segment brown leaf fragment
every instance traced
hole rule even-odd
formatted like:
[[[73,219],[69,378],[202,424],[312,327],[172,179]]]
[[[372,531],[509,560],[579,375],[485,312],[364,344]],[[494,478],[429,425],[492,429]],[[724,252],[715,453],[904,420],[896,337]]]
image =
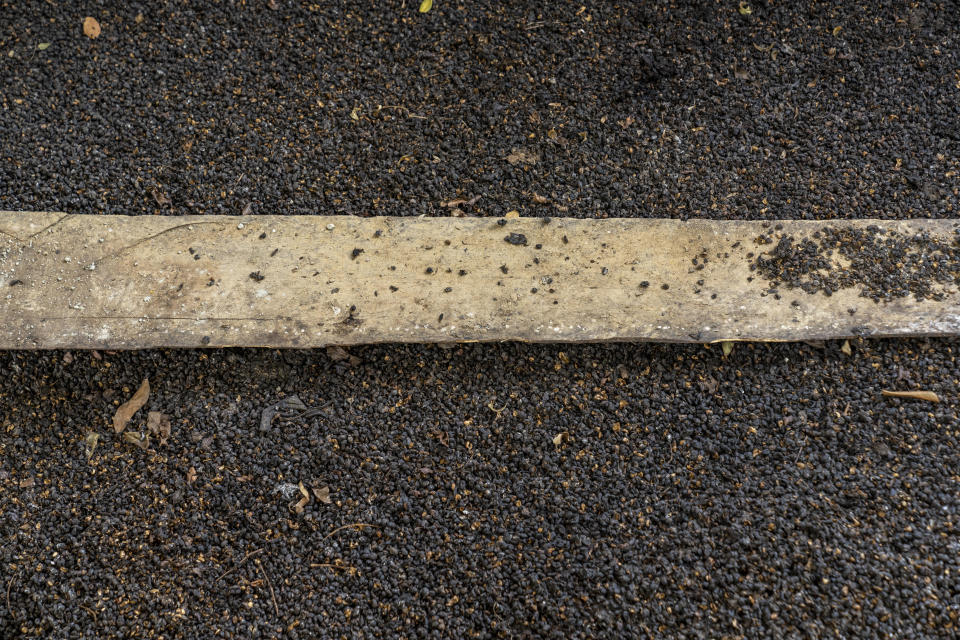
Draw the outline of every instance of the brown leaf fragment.
[[[564,431],[557,434],[552,440],[554,445],[559,447],[565,442],[570,440],[570,436],[568,432]]]
[[[145,378],[140,387],[132,398],[118,408],[113,418],[113,424],[115,433],[121,433],[135,413],[145,404],[149,396],[150,390],[149,380]]]
[[[172,201],[170,199],[163,191],[158,188],[153,187],[150,192],[158,206],[162,206],[161,207],[170,205]]]
[[[98,433],[94,432],[88,432],[84,439],[85,453],[87,460],[90,460],[97,446],[100,437]]]
[[[33,477],[29,477],[22,479],[19,483],[20,488],[30,488],[35,486],[35,481]]]
[[[506,156],[506,159],[510,164],[515,166],[520,164],[529,165],[534,165],[540,160],[539,155],[525,149],[514,147],[511,153]]]
[[[129,431],[123,434],[123,441],[133,444],[142,449],[146,450],[149,446],[150,435],[140,432]]]
[[[469,199],[461,198],[440,202],[441,206],[449,208],[455,208],[461,205],[468,205],[472,206],[481,199],[482,195],[476,195]]]
[[[320,501],[326,504],[331,504],[332,500],[330,496],[330,490],[329,486],[324,486],[320,488],[313,488],[313,493],[316,498]]]
[[[530,196],[533,202],[537,204],[548,204],[552,201],[550,199],[537,193],[533,192]]]
[[[309,493],[301,481],[298,485],[298,487],[302,496],[300,500],[290,506],[291,509],[294,513],[299,514],[303,513],[305,507],[310,501]]]
[[[198,476],[197,472],[193,466],[191,466],[186,473],[186,482],[191,485],[195,482]]]
[[[848,356],[852,356],[852,349],[850,345],[849,340],[845,340],[841,346],[841,352]]]
[[[940,402],[938,395],[934,392],[917,390],[913,391],[904,391],[882,390],[882,395],[885,397],[890,397],[906,399],[912,399],[933,402]]]
[[[157,437],[161,445],[165,444],[171,434],[171,424],[169,416],[160,412],[152,411],[148,413],[147,423],[147,427],[151,434]]]
[[[350,355],[348,351],[342,347],[333,345],[327,347],[326,351],[329,358],[334,361],[340,361],[350,359]]]
[[[84,18],[83,23],[83,31],[86,36],[92,39],[97,38],[101,32],[101,28],[98,22],[95,18],[89,16]]]

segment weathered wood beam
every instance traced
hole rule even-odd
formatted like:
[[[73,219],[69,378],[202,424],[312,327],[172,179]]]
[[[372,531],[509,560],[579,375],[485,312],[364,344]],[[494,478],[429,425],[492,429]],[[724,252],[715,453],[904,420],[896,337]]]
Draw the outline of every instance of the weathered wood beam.
[[[934,220],[891,221],[774,222],[638,219],[363,218],[336,216],[246,216],[134,217],[0,211],[0,349],[202,347],[230,346],[303,347],[392,342],[516,341],[543,342],[639,341],[708,342],[727,340],[791,341],[866,336],[954,336],[960,328],[960,299],[951,280],[953,254],[935,257],[936,273],[922,273],[927,243],[910,244],[919,232],[945,246],[955,246],[957,222]],[[861,284],[847,257],[822,252],[834,269],[847,268],[845,285],[828,295],[774,284],[778,279],[750,268],[785,235],[798,240],[832,228],[899,239],[870,259],[896,276],[916,262],[921,273],[903,274],[906,279],[929,276],[937,300],[912,295],[876,302],[860,294],[883,278],[872,272]],[[903,246],[914,247],[912,262],[900,256]]]

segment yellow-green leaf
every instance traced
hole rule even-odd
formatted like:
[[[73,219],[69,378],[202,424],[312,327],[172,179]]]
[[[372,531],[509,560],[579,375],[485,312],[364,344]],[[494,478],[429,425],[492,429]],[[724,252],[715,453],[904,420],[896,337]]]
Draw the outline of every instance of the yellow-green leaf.
[[[424,13],[428,12],[432,8],[433,2],[432,0],[422,0],[422,1],[419,7],[419,12]]]
[[[734,343],[731,341],[722,341],[721,346],[723,356],[729,356],[733,349]]]
[[[740,2],[739,5],[738,10],[741,15],[750,15],[753,11],[747,2]]]
[[[41,51],[45,50],[52,44],[48,42],[42,42],[44,43],[40,43],[37,45],[37,49]]]

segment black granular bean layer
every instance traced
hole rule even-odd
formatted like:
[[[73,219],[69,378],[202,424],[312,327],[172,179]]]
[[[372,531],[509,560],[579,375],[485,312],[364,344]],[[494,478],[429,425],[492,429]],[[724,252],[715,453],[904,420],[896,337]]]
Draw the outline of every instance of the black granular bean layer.
[[[533,345],[391,346],[322,351],[226,350],[0,353],[0,638],[540,638],[952,637],[960,623],[958,341],[901,340],[842,344],[737,345],[725,358],[718,347],[653,345]],[[956,217],[960,165],[958,12],[951,2],[715,3],[435,2],[423,15],[416,2],[319,3],[288,0],[136,3],[0,2],[0,209],[137,214],[221,213],[450,215],[452,199],[464,215],[774,218]],[[890,287],[869,285],[867,293],[931,295],[949,289],[950,262],[931,257]],[[109,420],[146,376],[152,384],[150,399],[119,437]],[[813,277],[788,243],[772,280],[798,286]],[[924,389],[940,394],[939,404],[881,398],[883,389]],[[142,440],[148,410],[170,416],[170,438]],[[812,240],[825,261],[840,259],[844,238]],[[96,17],[103,31],[94,41],[81,33],[84,10]],[[757,255],[776,250],[782,231],[771,225]],[[916,243],[883,235],[864,242],[902,242],[919,256]]]
[[[418,14],[417,2],[337,3],[259,0],[212,2],[100,2],[91,11],[103,28],[96,41],[83,36],[81,11],[68,2],[0,0],[0,208],[129,214],[194,213],[450,215],[444,201],[482,197],[466,207],[470,214],[501,216],[514,209],[529,216],[710,217],[739,218],[950,217],[960,212],[960,104],[956,87],[960,15],[955,2],[849,1],[826,6],[808,2],[748,2],[749,14],[740,14],[738,1],[569,3],[436,0],[430,13]]]
[[[317,351],[230,350],[115,353],[11,352],[0,354],[4,378],[0,403],[0,565],[10,610],[0,590],[2,637],[450,637],[643,637],[758,637],[783,636],[940,637],[957,624],[960,427],[956,401],[960,368],[956,341],[872,341],[855,344],[851,358],[838,345],[738,345],[726,359],[718,347],[649,345],[386,347],[350,349],[356,363]],[[145,376],[153,388],[146,408],[170,415],[172,436],[144,450],[114,434],[109,419]],[[923,388],[941,394],[941,404],[882,399],[886,388]],[[90,431],[100,436],[88,462],[84,439]],[[136,415],[127,431],[145,431],[145,416]],[[301,482],[312,498],[297,514]],[[329,486],[329,505],[311,494]]]
[[[942,300],[948,295],[955,294],[960,276],[960,236],[956,235],[951,243],[922,232],[909,235],[872,226],[865,228],[830,227],[816,232],[814,237],[797,240],[790,236],[781,236],[773,249],[756,257],[751,265],[753,269],[772,282],[772,287],[798,288],[808,293],[822,292],[829,295],[839,290],[854,287],[860,289],[860,295],[876,301],[887,301],[912,295],[918,300],[927,299]]]

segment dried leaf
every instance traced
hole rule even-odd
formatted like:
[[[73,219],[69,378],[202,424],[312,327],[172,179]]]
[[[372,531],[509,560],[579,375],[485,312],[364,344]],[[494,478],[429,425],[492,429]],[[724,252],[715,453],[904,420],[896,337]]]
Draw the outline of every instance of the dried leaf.
[[[570,437],[568,432],[564,431],[557,434],[552,440],[555,446],[561,446],[562,442],[569,441]]]
[[[332,500],[330,497],[330,490],[329,486],[325,486],[320,488],[313,488],[313,492],[315,497],[320,501],[326,504],[331,504]]]
[[[841,351],[845,354],[849,356],[853,355],[852,354],[852,350],[850,345],[849,340],[844,340],[843,344],[841,346]]]
[[[186,483],[192,485],[197,478],[197,473],[194,467],[192,465],[186,473]]]
[[[84,439],[85,447],[85,453],[87,460],[90,460],[97,446],[100,437],[98,433],[94,432],[89,432]]]
[[[551,202],[550,199],[534,192],[535,193],[531,193],[531,198],[535,204],[548,204]]]
[[[247,216],[252,214],[253,210],[254,204],[253,202],[248,202],[244,207],[241,213],[241,215]]]
[[[936,393],[928,391],[904,391],[882,390],[882,395],[885,397],[892,397],[906,399],[912,399],[933,402],[940,402],[939,398]]]
[[[151,194],[156,202],[158,206],[166,206],[171,204],[170,198],[162,191],[155,187],[151,189]]]
[[[101,32],[101,26],[95,18],[89,16],[83,19],[83,31],[86,36],[92,39],[97,38]]]
[[[354,121],[359,121],[359,107],[354,107],[351,112],[350,115],[351,119],[356,120]]]
[[[721,341],[721,347],[724,358],[725,357],[729,356],[733,350],[734,344],[732,341]]]
[[[142,13],[138,13],[134,19],[135,24],[140,24],[144,21],[144,17]]]
[[[161,445],[166,444],[167,440],[171,434],[171,424],[169,416],[160,412],[152,411],[148,413],[147,424],[148,429],[153,435],[157,436]]]
[[[452,208],[456,208],[463,204],[470,205],[474,205],[481,198],[480,194],[469,199],[457,199],[446,201],[441,202],[441,206]]]
[[[142,449],[146,450],[149,446],[149,435],[139,432],[134,432],[125,432],[123,436],[124,441],[135,445]]]
[[[510,164],[515,166],[519,164],[532,165],[536,164],[539,160],[539,155],[521,148],[514,147],[509,155],[506,156],[506,159]]]
[[[519,211],[515,210],[511,210],[506,213],[504,217],[510,219],[515,219],[520,217],[520,215]]]
[[[334,361],[340,361],[349,359],[350,355],[348,351],[342,347],[333,345],[327,347],[326,352],[329,358]]]
[[[741,15],[748,15],[752,14],[752,9],[747,2],[741,1],[739,4],[738,10]]]
[[[832,34],[834,37],[838,36],[841,31],[843,27],[840,25],[837,26],[832,29]]]
[[[38,43],[37,48],[38,50],[43,51],[50,47],[51,43],[48,42]]]
[[[419,7],[419,12],[424,13],[429,12],[433,5],[433,0],[422,0]]]
[[[280,4],[279,4],[278,0],[268,0],[267,4],[268,8],[272,10],[276,10],[280,8]]]
[[[33,477],[23,478],[19,483],[20,488],[29,488],[35,486],[35,481]]]
[[[145,404],[149,396],[150,390],[149,380],[145,378],[140,387],[131,399],[119,407],[114,415],[113,422],[115,433],[121,433],[135,413]]]
[[[291,509],[296,513],[299,514],[303,512],[306,505],[309,504],[310,498],[309,493],[302,482],[298,482],[298,488],[303,497],[296,503],[291,505]]]

